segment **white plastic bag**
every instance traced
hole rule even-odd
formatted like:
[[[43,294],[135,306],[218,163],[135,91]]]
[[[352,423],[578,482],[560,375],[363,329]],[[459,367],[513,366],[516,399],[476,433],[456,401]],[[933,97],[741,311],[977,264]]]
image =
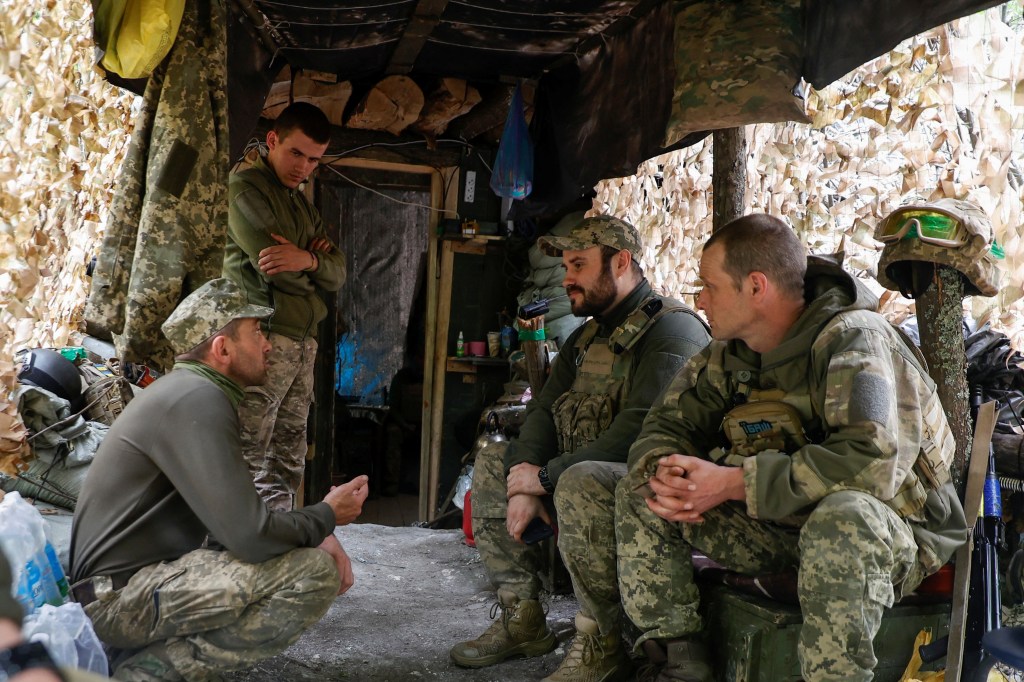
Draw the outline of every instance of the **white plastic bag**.
[[[44,605],[24,620],[22,634],[27,641],[40,642],[46,647],[51,657],[59,666],[87,670],[106,677],[108,673],[108,663],[100,641],[93,628],[91,621],[78,603],[71,602],[58,606]]]
[[[464,509],[464,501],[466,493],[471,488],[473,472],[473,465],[466,465],[456,482],[455,492],[452,501],[459,509]]]

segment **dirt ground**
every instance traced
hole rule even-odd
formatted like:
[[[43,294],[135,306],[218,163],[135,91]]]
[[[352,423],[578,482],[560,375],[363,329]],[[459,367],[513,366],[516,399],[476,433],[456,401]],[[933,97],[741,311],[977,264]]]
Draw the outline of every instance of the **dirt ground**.
[[[356,524],[337,529],[336,534],[353,562],[355,583],[349,592],[337,599],[324,618],[287,650],[249,670],[231,674],[227,679],[251,682],[275,681],[350,680],[362,682],[443,681],[484,681],[539,680],[557,667],[573,634],[572,625],[577,606],[572,595],[544,595],[549,624],[559,637],[559,648],[544,657],[512,660],[489,668],[474,670],[459,668],[450,662],[447,651],[456,642],[477,637],[490,623],[489,613],[495,598],[477,551],[464,544],[462,531]]]

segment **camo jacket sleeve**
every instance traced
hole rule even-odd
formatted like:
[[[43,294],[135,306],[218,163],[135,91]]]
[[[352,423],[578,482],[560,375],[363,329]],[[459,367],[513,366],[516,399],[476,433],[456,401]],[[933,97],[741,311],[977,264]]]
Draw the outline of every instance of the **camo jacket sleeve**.
[[[762,452],[743,461],[747,510],[752,517],[778,521],[800,516],[826,495],[841,490],[858,490],[885,501],[892,500],[917,458],[922,444],[923,411],[933,392],[906,349],[882,317],[863,311],[837,315],[816,338],[811,349],[811,399],[824,427],[824,440],[804,446],[794,453]]]
[[[644,421],[639,435],[629,451],[628,463],[631,471],[636,471],[639,478],[644,480],[653,473],[659,458],[672,454],[703,456],[719,443],[717,437],[726,408],[724,398],[708,379],[708,364],[714,352],[721,352],[721,345],[714,342],[688,361],[672,380],[650,410]]]

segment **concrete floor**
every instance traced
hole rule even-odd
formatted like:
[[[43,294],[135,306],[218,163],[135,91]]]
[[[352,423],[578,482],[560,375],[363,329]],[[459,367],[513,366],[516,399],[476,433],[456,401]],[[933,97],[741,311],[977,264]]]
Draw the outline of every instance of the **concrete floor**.
[[[464,544],[462,531],[355,524],[338,529],[336,534],[352,560],[356,582],[349,592],[339,597],[324,618],[290,648],[251,669],[232,674],[228,679],[251,682],[333,680],[357,680],[361,682],[399,682],[407,680],[482,681],[538,680],[555,669],[565,654],[577,606],[572,595],[545,595],[549,624],[559,636],[559,647],[547,656],[509,661],[490,668],[470,671],[451,664],[447,650],[458,641],[475,638],[490,624],[489,612],[495,598],[476,550]]]

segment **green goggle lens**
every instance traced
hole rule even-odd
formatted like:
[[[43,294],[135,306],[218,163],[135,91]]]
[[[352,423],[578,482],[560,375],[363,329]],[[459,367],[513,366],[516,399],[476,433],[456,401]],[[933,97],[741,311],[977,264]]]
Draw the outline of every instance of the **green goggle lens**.
[[[921,211],[911,211],[885,221],[878,239],[883,242],[887,242],[910,238],[918,238],[923,241],[945,246],[959,246],[966,242],[960,222],[954,218],[943,214]]]

